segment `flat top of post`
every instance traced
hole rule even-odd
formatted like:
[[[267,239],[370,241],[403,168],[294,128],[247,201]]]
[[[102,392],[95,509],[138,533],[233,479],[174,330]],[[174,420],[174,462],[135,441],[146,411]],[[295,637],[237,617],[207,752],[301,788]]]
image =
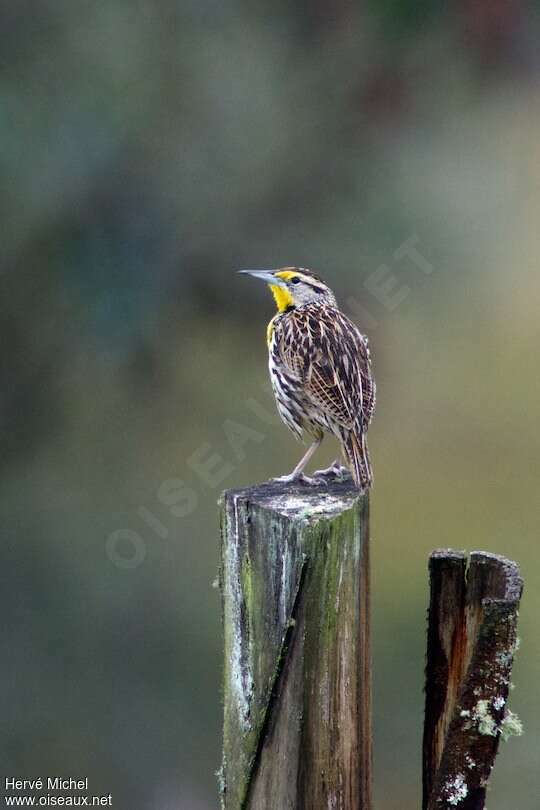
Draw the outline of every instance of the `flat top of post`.
[[[293,483],[289,482],[271,481],[245,488],[227,490],[224,494],[225,498],[248,500],[260,506],[290,517],[309,519],[330,518],[350,508],[360,499],[368,498],[367,494],[361,494],[354,484],[352,477],[348,476],[341,480],[324,481],[319,485],[309,485],[298,482]]]
[[[483,551],[471,551],[468,575],[468,580],[481,578],[485,580],[488,593],[483,595],[493,600],[519,601],[522,595],[523,587],[523,581],[518,564],[501,555]],[[436,549],[430,555],[429,563],[431,571],[435,565],[440,570],[441,566],[457,565],[462,564],[464,570],[468,562],[466,552],[449,549]]]

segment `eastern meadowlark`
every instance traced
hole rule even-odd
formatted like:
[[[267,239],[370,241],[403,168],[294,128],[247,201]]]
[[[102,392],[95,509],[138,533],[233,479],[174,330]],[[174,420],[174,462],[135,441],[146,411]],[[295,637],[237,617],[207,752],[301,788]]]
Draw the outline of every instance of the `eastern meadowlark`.
[[[302,472],[327,431],[337,437],[345,460],[359,489],[363,491],[371,486],[372,474],[366,436],[375,406],[375,382],[372,375],[368,340],[339,309],[334,294],[324,281],[310,271],[302,268],[287,267],[271,271],[253,270],[238,271],[266,281],[273,294],[278,310],[268,325],[267,334],[270,376],[279,414],[297,438],[312,437],[312,444],[291,474],[277,479],[289,481],[301,480],[307,483],[316,483],[320,477],[339,473],[341,468],[337,460],[330,468],[315,473],[315,479],[306,477]]]

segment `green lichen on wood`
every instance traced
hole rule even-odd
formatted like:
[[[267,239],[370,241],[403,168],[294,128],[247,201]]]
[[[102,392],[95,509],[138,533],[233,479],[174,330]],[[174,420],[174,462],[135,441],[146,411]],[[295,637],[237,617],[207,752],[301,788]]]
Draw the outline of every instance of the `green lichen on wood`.
[[[500,731],[502,739],[506,742],[511,736],[521,736],[524,732],[523,725],[518,715],[511,710],[507,709],[500,726]]]

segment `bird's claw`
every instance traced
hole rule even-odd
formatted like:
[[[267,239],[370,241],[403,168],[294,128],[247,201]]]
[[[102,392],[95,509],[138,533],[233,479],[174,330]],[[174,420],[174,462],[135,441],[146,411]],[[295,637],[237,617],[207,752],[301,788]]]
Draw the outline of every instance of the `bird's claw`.
[[[343,480],[348,473],[348,469],[343,465],[336,461],[327,468],[315,471],[313,475],[315,477],[323,480],[328,479],[334,479]]]

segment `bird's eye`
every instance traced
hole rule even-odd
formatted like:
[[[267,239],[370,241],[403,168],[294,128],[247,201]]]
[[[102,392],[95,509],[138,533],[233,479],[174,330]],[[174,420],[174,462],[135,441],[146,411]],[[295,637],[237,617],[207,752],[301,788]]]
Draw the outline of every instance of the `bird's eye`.
[[[291,279],[291,283],[294,284],[296,284],[300,283],[300,278],[298,277],[294,277]]]

